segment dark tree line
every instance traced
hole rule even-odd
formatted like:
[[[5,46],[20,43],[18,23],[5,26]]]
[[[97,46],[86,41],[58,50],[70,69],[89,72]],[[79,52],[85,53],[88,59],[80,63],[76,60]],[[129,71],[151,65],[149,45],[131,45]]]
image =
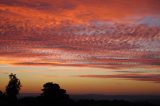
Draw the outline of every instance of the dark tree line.
[[[41,105],[52,104],[60,105],[64,105],[70,101],[69,96],[70,95],[66,94],[66,90],[60,88],[60,86],[58,84],[50,82],[43,84],[42,94],[38,97],[36,99],[38,103],[37,104]],[[9,76],[9,82],[4,93],[1,90],[0,93],[0,100],[4,99],[5,100],[7,101],[7,105],[11,106],[15,106],[18,105],[18,101],[17,96],[19,93],[22,86],[20,81],[16,76],[16,74],[11,73]]]

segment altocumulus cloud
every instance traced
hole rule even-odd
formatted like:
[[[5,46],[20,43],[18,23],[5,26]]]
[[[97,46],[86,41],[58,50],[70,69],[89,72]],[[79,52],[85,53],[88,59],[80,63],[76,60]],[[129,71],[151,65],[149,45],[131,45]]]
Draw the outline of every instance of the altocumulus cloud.
[[[27,0],[22,1],[18,0],[14,0],[14,2],[9,2],[9,0],[1,0],[0,3],[0,50],[0,57],[1,61],[7,61],[7,63],[17,65],[31,65],[72,66],[82,66],[99,67],[106,68],[138,66],[143,65],[155,66],[159,66],[160,62],[159,60],[160,58],[160,34],[159,19],[159,10],[158,12],[160,2],[155,0],[146,0],[144,4],[144,0],[132,2],[133,1],[119,1],[119,6],[114,0],[112,1],[105,0],[99,1],[94,0],[91,5],[88,0],[76,1],[71,0],[67,2],[63,0],[58,1],[52,0],[48,0],[44,1],[40,0],[33,1]],[[96,5],[101,6],[102,13],[97,12],[94,10],[100,10],[94,6]],[[123,4],[133,4],[130,8]],[[112,7],[108,10],[105,10],[107,6]],[[120,11],[119,14],[115,14],[118,9]],[[139,10],[136,9],[135,6],[139,6]],[[121,12],[120,10],[126,10],[128,11]],[[113,16],[111,15],[110,10],[113,14]]]

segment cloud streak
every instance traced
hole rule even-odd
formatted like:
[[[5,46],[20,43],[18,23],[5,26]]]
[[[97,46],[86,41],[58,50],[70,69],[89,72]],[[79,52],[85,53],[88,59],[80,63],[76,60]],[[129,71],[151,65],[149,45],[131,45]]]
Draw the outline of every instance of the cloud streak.
[[[158,74],[116,74],[112,75],[81,75],[77,76],[80,77],[95,78],[111,78],[126,79],[132,80],[143,81],[149,81],[153,82],[160,83],[160,75]]]

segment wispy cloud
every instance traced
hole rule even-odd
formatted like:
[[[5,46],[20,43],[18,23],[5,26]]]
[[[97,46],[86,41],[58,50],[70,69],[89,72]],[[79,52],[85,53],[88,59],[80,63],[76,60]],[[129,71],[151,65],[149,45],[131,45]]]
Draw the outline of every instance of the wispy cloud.
[[[143,81],[150,81],[158,83],[160,83],[160,75],[158,74],[115,74],[111,75],[80,75],[77,77],[81,77],[96,78],[111,78],[126,79],[132,80]]]

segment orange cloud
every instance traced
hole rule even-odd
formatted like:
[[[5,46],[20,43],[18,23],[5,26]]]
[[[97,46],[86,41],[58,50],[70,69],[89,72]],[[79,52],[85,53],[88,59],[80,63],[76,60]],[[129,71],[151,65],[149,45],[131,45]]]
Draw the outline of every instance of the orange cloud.
[[[90,0],[80,0],[82,1],[74,0],[48,0],[42,1],[44,0],[33,0],[35,1],[27,0],[22,0],[24,1],[18,0],[11,1],[7,0],[1,0],[0,4],[4,6],[9,11],[15,12],[22,15],[22,16],[29,17],[38,17],[42,19],[46,18],[59,20],[63,21],[65,19],[80,22],[92,20],[114,20],[121,21],[121,19],[126,18],[130,18],[132,19],[137,17],[137,18],[150,15],[155,15],[159,14],[159,8],[160,2],[156,0],[136,0],[132,1],[124,0],[123,1],[119,0],[102,0],[98,1],[96,0],[92,0],[92,4]]]

